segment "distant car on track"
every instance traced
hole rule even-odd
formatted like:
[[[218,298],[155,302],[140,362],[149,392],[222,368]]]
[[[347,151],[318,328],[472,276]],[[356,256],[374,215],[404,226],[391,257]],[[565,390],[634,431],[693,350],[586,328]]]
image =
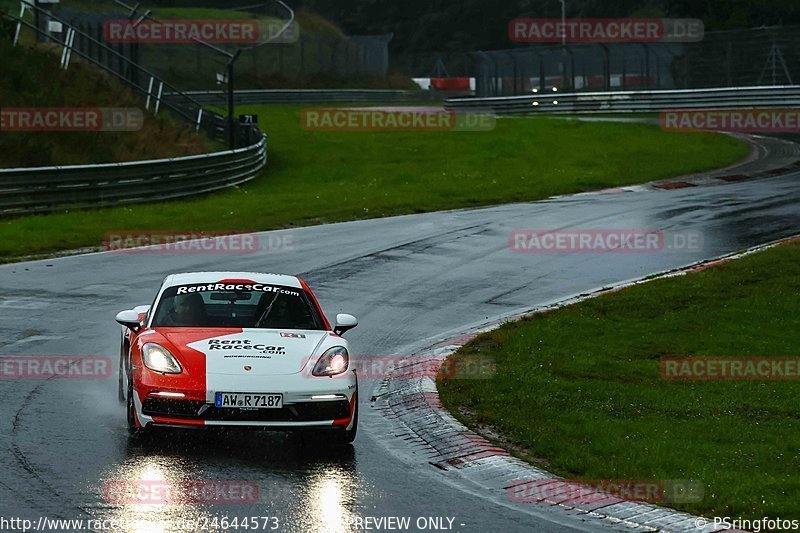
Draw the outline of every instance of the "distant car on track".
[[[336,325],[331,327],[309,287],[298,277],[272,274],[221,272],[171,274],[163,282],[152,306],[142,306],[117,314],[116,321],[123,326],[120,355],[119,398],[127,406],[127,421],[130,434],[137,435],[154,426],[193,428],[209,426],[282,430],[309,429],[324,430],[335,439],[351,443],[356,436],[358,421],[358,385],[356,373],[350,364],[350,349],[342,333],[357,326],[356,317],[344,314],[337,315]]]

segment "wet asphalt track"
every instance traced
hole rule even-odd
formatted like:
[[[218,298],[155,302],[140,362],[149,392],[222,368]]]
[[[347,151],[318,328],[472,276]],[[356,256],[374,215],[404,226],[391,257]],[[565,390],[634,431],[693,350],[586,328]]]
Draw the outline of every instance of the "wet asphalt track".
[[[0,266],[0,355],[118,355],[118,329],[112,318],[117,311],[150,303],[161,280],[169,272],[225,269],[294,273],[303,276],[315,290],[328,316],[347,311],[360,317],[361,325],[347,335],[358,353],[373,355],[404,354],[452,331],[615,282],[635,278],[800,232],[800,174],[780,178],[693,189],[581,196],[474,210],[418,215],[281,231],[272,235],[291,235],[294,250],[268,250],[254,255],[91,255]],[[0,517],[123,518],[140,531],[158,531],[158,520],[218,516],[278,516],[282,531],[321,531],[346,529],[355,516],[399,516],[452,518],[457,531],[562,531],[598,528],[564,512],[552,512],[537,506],[487,501],[431,466],[381,444],[387,439],[367,401],[374,382],[361,383],[362,415],[360,433],[354,447],[345,452],[284,435],[243,432],[230,434],[170,433],[162,441],[136,446],[127,441],[123,407],[116,400],[116,369],[111,380],[0,380]],[[703,247],[690,251],[667,250],[649,254],[513,254],[508,247],[508,233],[515,229],[556,229],[561,228],[596,229],[620,228],[702,232]],[[108,481],[143,478],[245,480],[259,483],[262,502],[257,505],[190,505],[153,508],[108,504],[102,490]]]

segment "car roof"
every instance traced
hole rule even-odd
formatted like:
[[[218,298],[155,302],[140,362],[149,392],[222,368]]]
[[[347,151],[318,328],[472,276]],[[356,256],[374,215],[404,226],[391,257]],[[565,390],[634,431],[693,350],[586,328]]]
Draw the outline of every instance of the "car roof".
[[[218,271],[214,272],[199,272],[172,274],[165,279],[164,284],[164,288],[180,285],[198,284],[207,283],[220,283],[224,281],[249,282],[292,287],[297,288],[302,288],[302,285],[298,277],[278,274],[247,272],[231,272]]]

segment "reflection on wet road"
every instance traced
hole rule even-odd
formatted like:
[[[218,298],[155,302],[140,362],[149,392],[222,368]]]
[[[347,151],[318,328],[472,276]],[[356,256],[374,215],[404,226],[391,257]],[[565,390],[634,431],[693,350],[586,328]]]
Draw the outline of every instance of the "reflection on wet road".
[[[304,436],[242,431],[229,432],[171,431],[165,430],[140,444],[126,443],[126,458],[121,464],[113,466],[101,480],[105,499],[117,505],[110,518],[132,526],[134,531],[151,532],[169,531],[174,524],[186,524],[188,529],[224,530],[218,516],[259,518],[254,521],[262,529],[287,529],[281,525],[308,531],[345,530],[352,521],[357,480],[354,450],[350,447],[325,449]],[[269,509],[272,515],[268,516],[264,509]],[[302,508],[296,502],[305,502]]]

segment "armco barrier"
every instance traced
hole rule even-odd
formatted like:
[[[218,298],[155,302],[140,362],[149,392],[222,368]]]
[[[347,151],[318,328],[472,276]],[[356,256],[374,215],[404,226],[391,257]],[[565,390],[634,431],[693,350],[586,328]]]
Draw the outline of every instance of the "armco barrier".
[[[541,92],[523,96],[478,98],[452,98],[447,100],[446,107],[455,110],[476,108],[493,110],[496,114],[563,113],[575,114],[582,113],[642,113],[659,112],[666,109],[745,108],[778,107],[795,108],[800,106],[800,86],[755,86],[705,89],[605,92],[561,93],[557,92]]]
[[[281,90],[236,90],[235,99],[237,105],[260,104],[315,104],[356,103],[378,103],[385,104],[394,103],[441,102],[445,99],[445,95],[434,91],[414,90],[373,90],[351,89],[295,89]],[[221,91],[190,91],[183,94],[204,105],[214,105],[221,106],[225,105],[226,94]],[[168,93],[165,98],[168,99],[172,96]]]
[[[9,215],[48,212],[72,208],[85,208],[158,201],[210,192],[243,183],[255,178],[267,163],[267,138],[263,135],[260,141],[249,147],[221,152],[170,159],[108,164],[16,169],[0,169],[0,215]]]

